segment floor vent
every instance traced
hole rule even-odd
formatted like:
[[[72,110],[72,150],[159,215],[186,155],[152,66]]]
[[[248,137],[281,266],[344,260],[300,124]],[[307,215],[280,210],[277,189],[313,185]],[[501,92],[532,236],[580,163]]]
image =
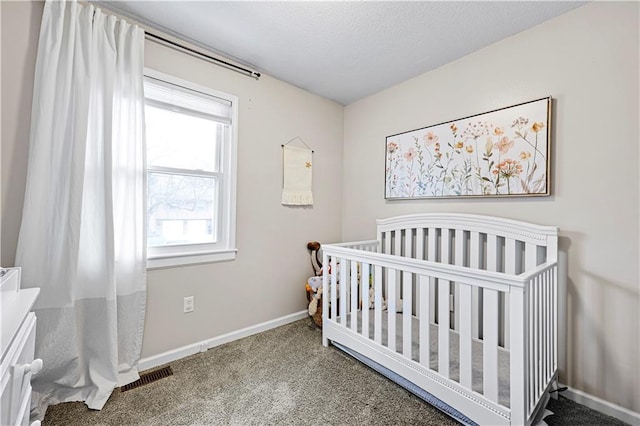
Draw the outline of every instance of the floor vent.
[[[129,384],[125,385],[120,388],[122,393],[123,392],[136,388],[140,387],[158,380],[173,375],[170,365],[157,370],[141,374],[139,379]]]

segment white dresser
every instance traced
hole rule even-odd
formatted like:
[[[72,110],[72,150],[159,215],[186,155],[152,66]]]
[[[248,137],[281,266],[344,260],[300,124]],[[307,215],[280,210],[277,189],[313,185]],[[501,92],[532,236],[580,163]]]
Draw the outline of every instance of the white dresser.
[[[42,369],[42,360],[34,360],[36,321],[35,315],[31,310],[39,293],[39,288],[20,289],[20,268],[10,268],[1,270],[4,274],[0,279],[0,346],[2,355],[0,363],[0,426],[29,425],[31,390],[31,376]],[[39,425],[40,421],[33,424]]]

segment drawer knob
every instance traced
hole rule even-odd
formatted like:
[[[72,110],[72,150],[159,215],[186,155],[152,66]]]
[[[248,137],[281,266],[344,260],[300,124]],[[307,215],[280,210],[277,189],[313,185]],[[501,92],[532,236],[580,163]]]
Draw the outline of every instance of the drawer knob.
[[[31,364],[25,365],[25,374],[30,373],[34,375],[41,371],[43,367],[43,361],[40,359],[35,359]]]

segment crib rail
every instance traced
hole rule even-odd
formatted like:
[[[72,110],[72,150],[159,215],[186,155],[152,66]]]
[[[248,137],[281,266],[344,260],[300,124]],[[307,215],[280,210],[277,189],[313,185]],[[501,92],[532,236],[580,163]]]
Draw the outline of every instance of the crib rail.
[[[333,244],[332,246],[339,247],[348,248],[370,252],[375,252],[379,251],[380,244],[378,240],[365,240],[363,241],[350,242]]]
[[[426,271],[434,276],[434,278],[449,279],[455,278],[467,284],[499,290],[508,291],[508,286],[524,286],[528,281],[529,275],[525,273],[518,275],[513,275],[501,272],[479,270],[469,267],[454,265],[433,261],[409,258],[381,253],[361,251],[347,246],[354,243],[346,243],[342,244],[327,244],[322,246],[324,255],[347,259],[351,261],[369,263],[373,262],[385,268],[390,268],[407,271],[413,273],[422,273]]]
[[[386,242],[373,240],[350,243],[323,245],[323,265],[330,265],[331,273],[323,276],[323,344],[328,345],[329,340],[357,347],[361,354],[393,370],[438,398],[461,407],[463,412],[474,412],[474,421],[489,424],[530,423],[540,406],[540,400],[550,381],[557,373],[556,349],[557,345],[557,263],[551,260],[521,274],[481,270],[472,267],[381,253]],[[501,330],[498,317],[507,312],[510,328]],[[481,323],[476,324],[473,312],[481,312]],[[503,338],[511,342],[507,346],[501,343]]]

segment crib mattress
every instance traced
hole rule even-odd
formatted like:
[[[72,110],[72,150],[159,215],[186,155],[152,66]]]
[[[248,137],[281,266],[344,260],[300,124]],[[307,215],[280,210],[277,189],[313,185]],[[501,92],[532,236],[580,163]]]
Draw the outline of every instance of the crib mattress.
[[[510,402],[510,390],[509,375],[510,363],[508,350],[499,347],[498,354],[498,404],[508,407]],[[483,394],[483,342],[475,339],[472,342],[472,389],[476,392]],[[453,330],[449,330],[449,379],[459,383],[459,334]],[[435,372],[438,372],[438,325],[431,323],[430,328],[430,355],[429,368]],[[412,316],[412,327],[411,331],[412,343],[412,360],[419,362],[419,320]],[[403,331],[402,314],[396,313],[396,340],[395,351],[402,354]],[[382,345],[388,348],[388,311],[382,311]],[[369,338],[373,340],[374,336],[374,313],[372,309],[369,313]],[[357,327],[359,335],[362,331],[362,312],[358,311]],[[347,316],[347,326],[351,327],[351,314]]]

